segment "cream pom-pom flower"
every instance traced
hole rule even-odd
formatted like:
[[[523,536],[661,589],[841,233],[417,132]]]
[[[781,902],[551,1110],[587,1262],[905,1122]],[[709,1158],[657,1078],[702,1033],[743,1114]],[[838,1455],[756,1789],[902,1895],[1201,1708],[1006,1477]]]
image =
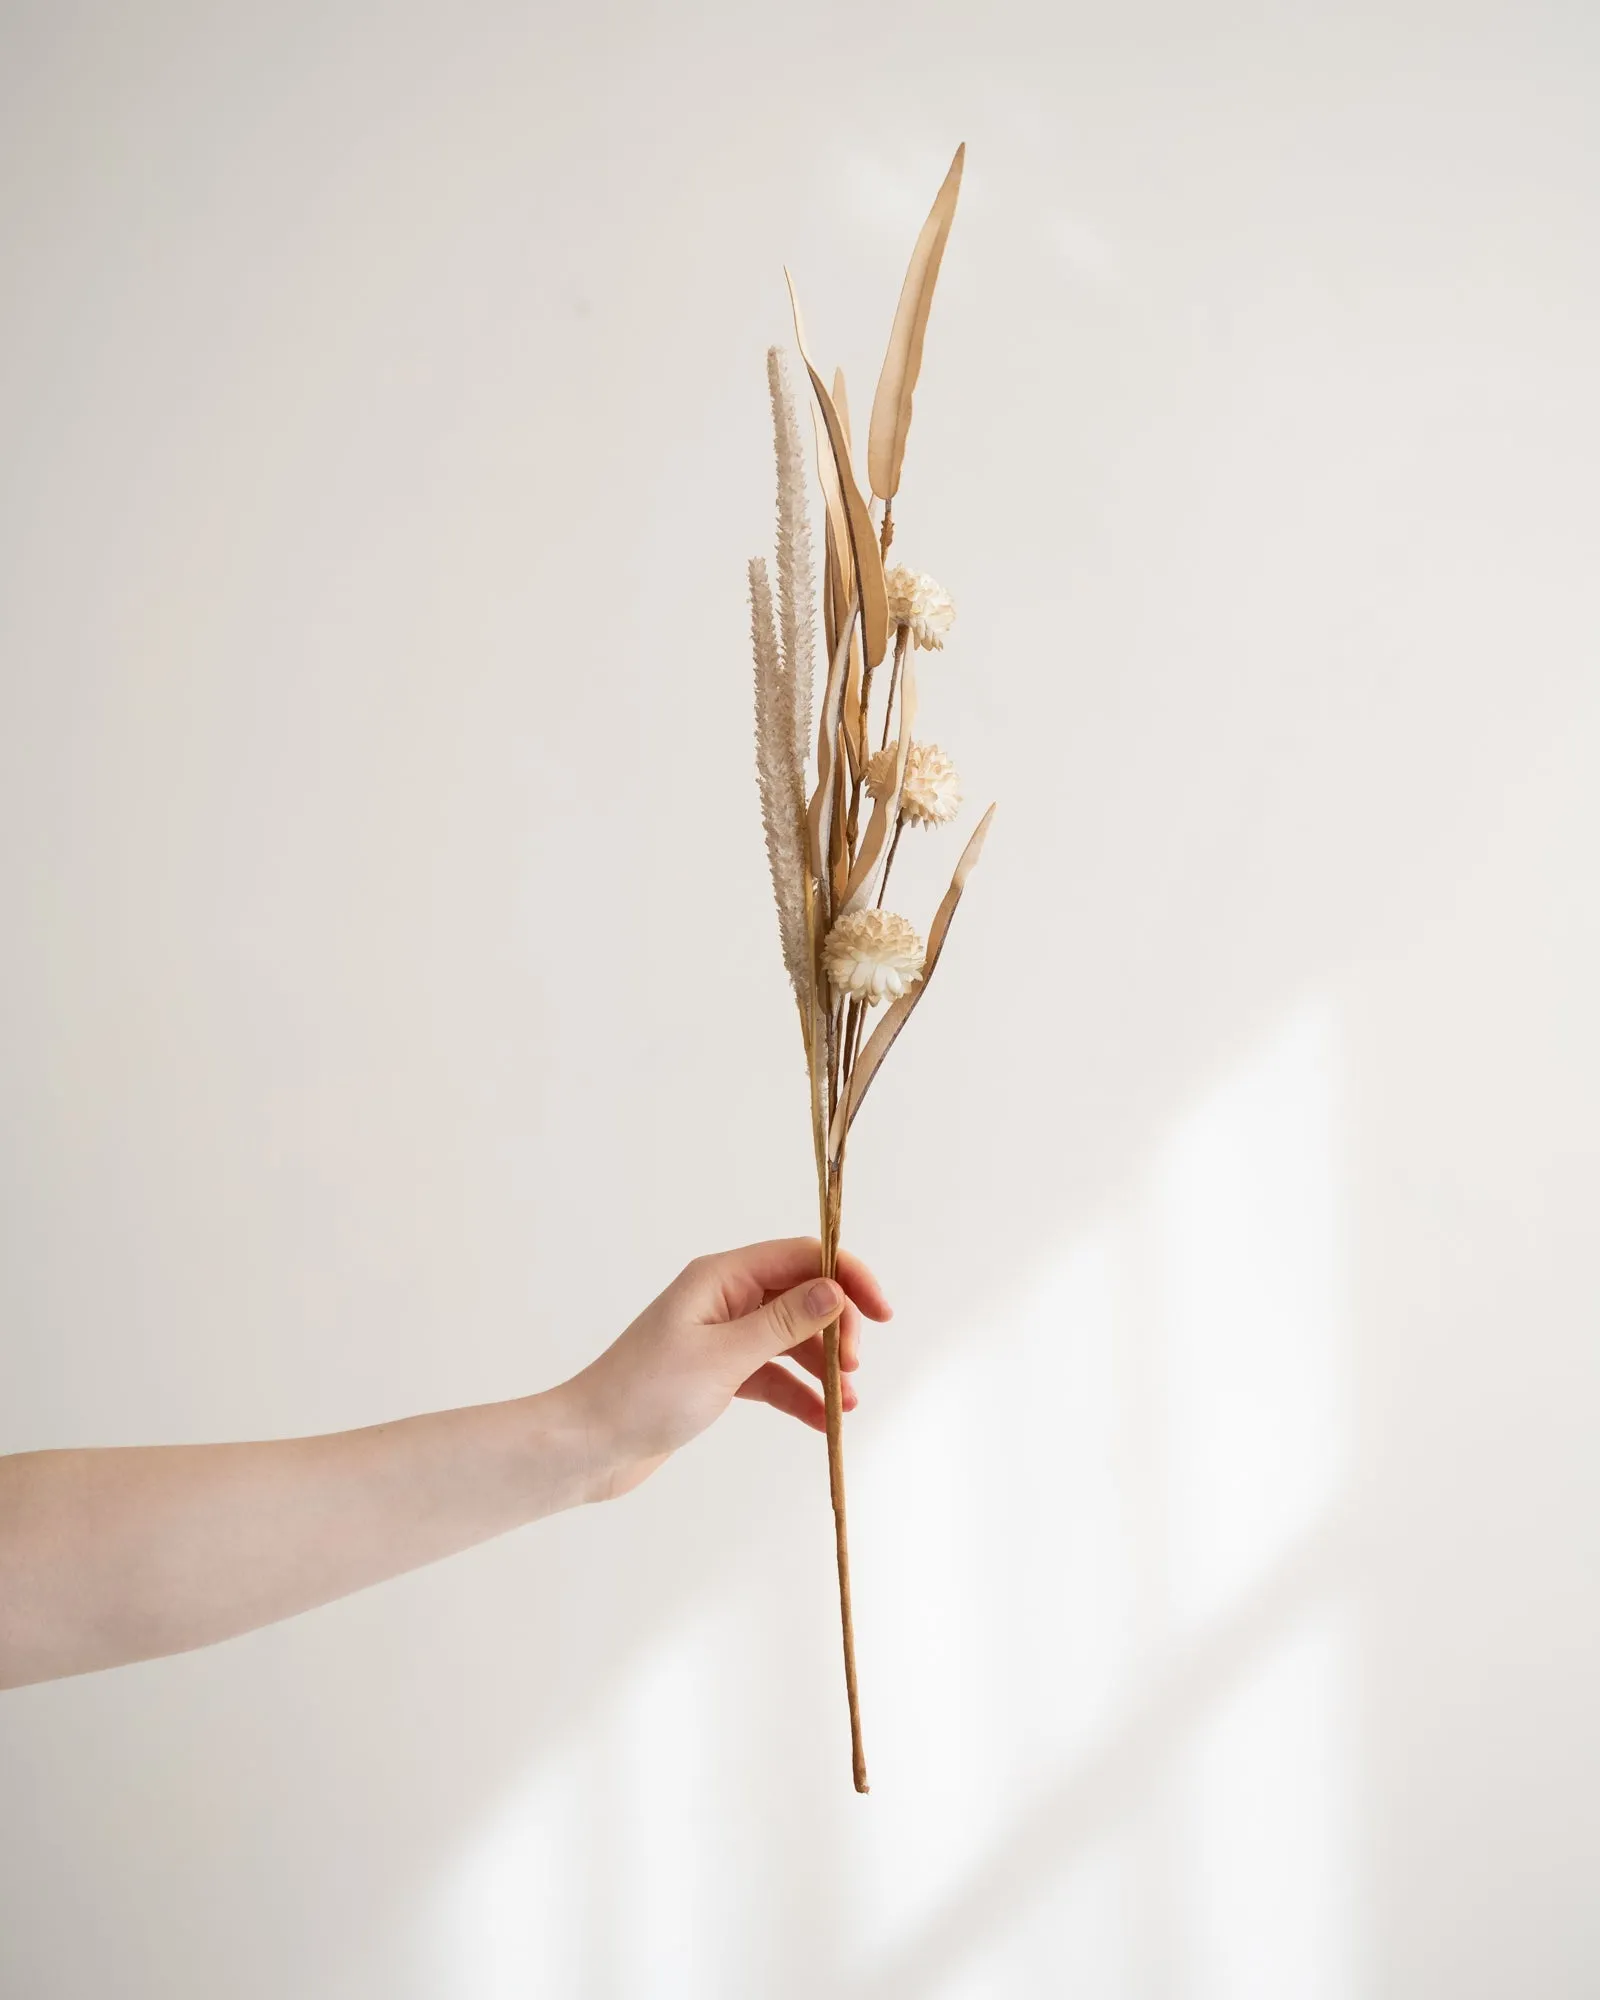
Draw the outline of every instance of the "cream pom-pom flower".
[[[845,913],[834,923],[823,945],[823,964],[830,982],[842,995],[874,1005],[886,996],[899,999],[922,977],[925,945],[908,919],[893,912],[867,908]]]
[[[954,620],[955,607],[948,593],[931,576],[897,565],[885,572],[890,623],[908,627],[915,645],[923,649],[941,649]]]
[[[900,814],[910,824],[933,825],[946,823],[955,817],[964,801],[959,777],[949,757],[936,744],[913,742],[909,748],[900,799]],[[867,791],[876,800],[893,789],[898,747],[891,745],[871,755],[866,774]]]

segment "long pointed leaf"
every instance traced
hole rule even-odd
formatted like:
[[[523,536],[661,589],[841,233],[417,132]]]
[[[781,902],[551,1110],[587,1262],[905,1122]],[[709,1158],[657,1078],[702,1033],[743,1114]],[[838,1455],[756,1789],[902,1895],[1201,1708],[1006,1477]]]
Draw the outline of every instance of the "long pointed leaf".
[[[835,758],[846,665],[858,608],[852,599],[832,657],[818,729],[818,776],[807,814],[810,865],[815,883],[825,891],[824,930],[832,915],[832,875],[830,864],[834,830]]]
[[[927,989],[940,956],[950,923],[966,882],[979,857],[996,808],[992,803],[966,846],[930,928],[922,977],[910,991],[892,1004],[856,1058],[847,1092],[839,1101],[829,1138],[829,1158],[837,1160],[841,1145],[882,1062]]]
[[[841,425],[847,450],[853,451],[850,415],[844,374],[842,368],[836,367],[832,387],[832,397]]]
[[[875,529],[851,465],[848,444],[833,400],[810,358],[806,345],[800,308],[792,277],[786,272],[795,327],[797,345],[806,366],[831,447],[844,506],[860,597],[865,665],[875,668],[885,654],[889,629],[887,598],[882,558]]]
[[[819,481],[822,489],[827,523],[832,535],[832,555],[837,564],[841,586],[838,600],[841,604],[853,593],[855,571],[847,511],[832,446],[821,410],[813,399],[811,411],[816,440]]]
[[[900,296],[889,344],[873,403],[868,433],[868,467],[871,490],[879,499],[892,500],[898,490],[930,307],[960,188],[965,148],[959,147],[915,245]]]

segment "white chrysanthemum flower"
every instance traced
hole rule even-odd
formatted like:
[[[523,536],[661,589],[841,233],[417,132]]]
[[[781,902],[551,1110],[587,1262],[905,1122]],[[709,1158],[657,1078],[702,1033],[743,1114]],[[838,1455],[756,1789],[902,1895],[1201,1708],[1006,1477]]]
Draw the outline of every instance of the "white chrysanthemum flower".
[[[935,744],[914,742],[909,747],[900,800],[900,813],[908,823],[922,825],[944,824],[955,817],[964,801],[959,778],[951,759]],[[897,756],[897,746],[890,745],[872,755],[865,774],[868,792],[875,800],[892,790]]]
[[[931,577],[897,565],[887,570],[885,577],[890,623],[909,627],[914,644],[921,649],[941,649],[954,620],[955,608],[947,592]]]
[[[874,1005],[886,996],[898,999],[922,976],[924,944],[909,921],[896,913],[869,908],[846,913],[835,922],[824,941],[823,966],[831,983],[841,994]]]

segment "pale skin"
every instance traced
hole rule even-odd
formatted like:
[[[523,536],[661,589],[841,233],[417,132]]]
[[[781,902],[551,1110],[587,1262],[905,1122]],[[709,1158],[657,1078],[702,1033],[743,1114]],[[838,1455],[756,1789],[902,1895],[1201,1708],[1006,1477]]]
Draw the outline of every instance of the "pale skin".
[[[194,1649],[272,1623],[475,1545],[547,1514],[630,1491],[741,1396],[825,1430],[824,1397],[786,1362],[821,1380],[824,1328],[839,1316],[844,1409],[854,1408],[862,1317],[886,1321],[891,1310],[875,1278],[860,1261],[841,1253],[836,1284],[821,1278],[817,1240],[796,1237],[695,1260],[587,1368],[557,1387],[512,1401],[435,1413],[331,1435],[263,1442],[47,1451],[0,1457],[0,1689]]]

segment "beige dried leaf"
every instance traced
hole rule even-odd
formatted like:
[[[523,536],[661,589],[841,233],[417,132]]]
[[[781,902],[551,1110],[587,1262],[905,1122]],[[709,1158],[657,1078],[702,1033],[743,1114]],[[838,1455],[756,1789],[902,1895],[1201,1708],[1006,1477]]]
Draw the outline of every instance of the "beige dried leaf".
[[[859,849],[857,861],[845,886],[841,907],[846,910],[858,908],[869,899],[899,813],[901,789],[912,744],[912,732],[917,710],[917,691],[913,656],[908,651],[902,666],[900,693],[900,729],[896,745],[886,754],[893,759],[893,782],[875,793],[873,810]]]
[[[900,296],[888,348],[873,403],[868,436],[868,466],[871,489],[880,499],[892,500],[898,490],[930,307],[960,188],[965,147],[959,147],[915,245]]]
[[[839,1100],[829,1137],[829,1156],[835,1160],[868,1090],[887,1053],[930,984],[946,936],[966,882],[978,860],[996,809],[992,803],[965,847],[929,932],[922,979],[902,998],[894,1002],[859,1053],[851,1074],[849,1087]]]
[[[841,725],[851,783],[859,783],[863,775],[859,747],[862,732],[862,713],[863,677],[859,632],[852,637],[848,670],[841,716]]]
[[[848,444],[834,403],[807,351],[798,299],[790,273],[786,272],[799,351],[808,370],[836,468],[846,518],[848,540],[854,560],[860,604],[865,665],[875,668],[884,656],[888,640],[888,612],[882,560],[877,534],[851,466]]]
[[[850,416],[844,375],[841,368],[836,367],[832,387],[832,396],[840,421],[847,449],[853,453]]]
[[[845,585],[833,520],[825,509],[824,527],[825,549],[822,591],[826,656],[830,659],[838,638],[840,612],[852,593]]]
[[[831,921],[833,873],[831,866],[834,848],[835,763],[845,671],[857,608],[853,599],[846,610],[843,628],[833,654],[818,725],[817,780],[807,811],[808,860],[812,878],[823,898],[822,923]]]
[[[832,557],[837,566],[837,599],[841,604],[853,594],[855,574],[848,517],[836,462],[821,410],[813,398],[811,412],[816,441],[818,473],[823,495],[828,527],[832,536]]]

